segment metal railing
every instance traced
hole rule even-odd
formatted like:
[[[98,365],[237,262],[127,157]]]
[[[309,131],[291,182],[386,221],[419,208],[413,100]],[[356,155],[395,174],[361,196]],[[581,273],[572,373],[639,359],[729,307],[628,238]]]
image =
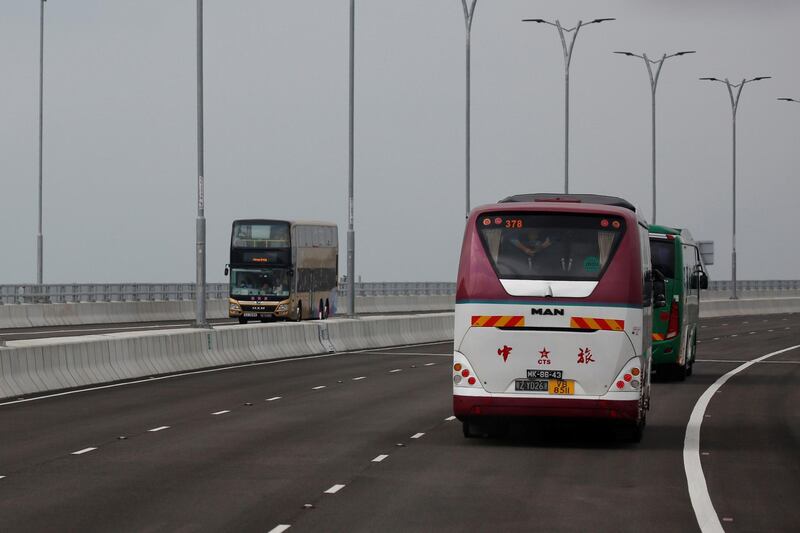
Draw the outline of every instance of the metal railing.
[[[195,283],[130,283],[128,284],[54,284],[38,285],[34,284],[0,285],[0,304],[61,303],[96,302],[178,301],[195,299]],[[364,283],[355,283],[356,296],[373,296],[446,295],[455,294],[455,283],[424,282],[398,283]],[[207,285],[208,299],[224,299],[228,297],[228,283],[211,283]],[[339,297],[347,296],[347,285],[339,285]]]
[[[35,284],[0,285],[0,304],[104,302],[163,301],[193,300],[195,296],[195,283],[128,283],[126,284],[48,284],[39,286]],[[416,296],[453,295],[456,291],[456,284],[451,282],[361,282],[355,284],[356,296]],[[800,280],[741,280],[737,282],[737,291],[800,291]],[[207,287],[208,299],[224,299],[228,297],[228,283],[209,283]],[[721,292],[732,290],[732,282],[725,280],[709,282],[709,290]],[[337,295],[342,298],[347,296],[347,284],[340,284]]]

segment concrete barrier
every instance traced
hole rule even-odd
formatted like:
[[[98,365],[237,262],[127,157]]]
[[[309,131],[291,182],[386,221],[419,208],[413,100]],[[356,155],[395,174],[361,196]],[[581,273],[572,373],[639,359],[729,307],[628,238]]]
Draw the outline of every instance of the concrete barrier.
[[[368,317],[360,319],[333,319],[322,322],[285,323],[220,326],[212,330],[182,329],[12,341],[0,349],[0,398],[7,398],[215,367],[341,351],[440,341],[451,339],[453,330],[453,313],[423,315]]]
[[[781,298],[765,298],[743,299],[732,300],[728,299],[708,300],[701,300],[700,312],[701,317],[708,318],[727,316],[736,316],[770,314],[796,313],[800,311],[800,297],[785,297]]]

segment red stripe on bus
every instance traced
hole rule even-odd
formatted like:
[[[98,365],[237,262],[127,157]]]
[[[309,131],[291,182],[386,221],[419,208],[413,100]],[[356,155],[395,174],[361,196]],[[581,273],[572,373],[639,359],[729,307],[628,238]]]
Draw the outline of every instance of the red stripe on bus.
[[[500,316],[493,316],[489,318],[489,319],[484,325],[484,327],[492,327],[499,321],[504,317]]]

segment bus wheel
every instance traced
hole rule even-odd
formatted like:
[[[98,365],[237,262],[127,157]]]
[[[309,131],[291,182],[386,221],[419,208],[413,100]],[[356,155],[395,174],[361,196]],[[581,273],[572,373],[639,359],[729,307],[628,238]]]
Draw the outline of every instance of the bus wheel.
[[[462,420],[462,433],[465,438],[472,438],[478,436],[477,434],[472,431],[472,425],[469,419]]]
[[[298,302],[296,309],[295,317],[295,321],[299,323],[302,319],[302,303]]]
[[[688,365],[686,372],[687,377],[692,375],[693,369],[693,365],[696,359],[696,335],[695,338],[693,342],[691,359],[687,361]]]
[[[327,319],[329,318],[330,314],[330,309],[329,300],[326,299],[325,301],[325,305],[324,318]]]
[[[319,300],[318,313],[318,319],[320,320],[324,320],[325,316],[324,304],[322,299]]]
[[[238,320],[240,324],[247,324],[248,320],[247,319],[243,317],[239,317]]]

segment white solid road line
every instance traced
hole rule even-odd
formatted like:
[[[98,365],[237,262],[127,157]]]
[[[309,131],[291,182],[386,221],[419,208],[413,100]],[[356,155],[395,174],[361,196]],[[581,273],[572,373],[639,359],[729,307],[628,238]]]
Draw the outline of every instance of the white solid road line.
[[[320,386],[312,387],[312,390],[320,390],[326,388],[325,384]]]
[[[148,432],[157,432],[168,429],[171,427],[169,426],[162,426],[154,428],[148,430]]]
[[[72,455],[80,455],[93,451],[97,449],[97,447],[89,447],[73,452],[72,451]]]
[[[376,462],[377,463],[381,462],[387,458],[388,458],[388,455],[384,454],[380,455],[379,455],[372,460],[372,462]]]
[[[331,487],[324,492],[327,494],[334,494],[341,490],[341,489],[345,487],[345,485],[343,484],[336,484]]]
[[[223,410],[219,411],[211,413],[213,415],[219,415],[226,414],[230,412],[230,410]]]
[[[409,438],[413,439],[418,439],[425,435],[425,433],[417,433]]]
[[[277,396],[275,397],[269,398],[265,400],[269,402],[276,401],[282,398],[283,397]]]
[[[277,526],[268,532],[269,533],[282,533],[289,529],[292,526],[284,524],[282,524]]]
[[[774,356],[800,348],[800,344],[758,357],[739,366],[722,376],[704,392],[695,405],[691,414],[685,435],[683,455],[686,476],[691,501],[701,533],[720,533],[724,531],[710,497],[702,468],[700,456],[700,431],[706,409],[715,393],[732,377],[753,365]]]

